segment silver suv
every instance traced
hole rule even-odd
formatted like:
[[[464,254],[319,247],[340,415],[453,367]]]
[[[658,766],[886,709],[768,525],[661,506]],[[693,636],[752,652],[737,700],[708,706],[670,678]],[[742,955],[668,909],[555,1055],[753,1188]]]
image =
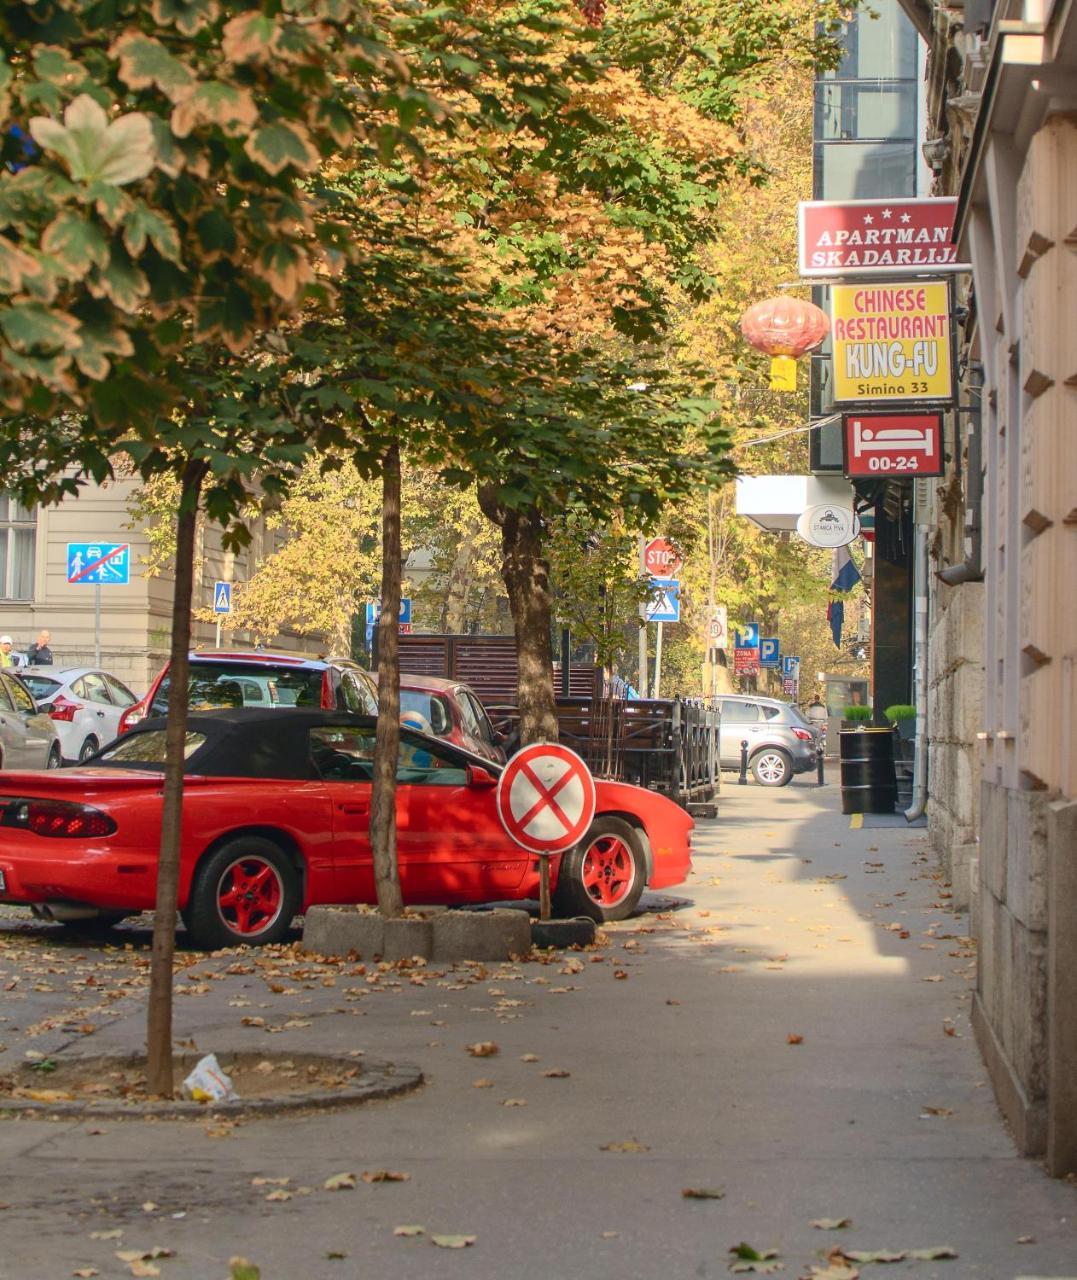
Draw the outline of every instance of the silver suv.
[[[820,742],[813,726],[794,705],[775,699],[750,695],[721,695],[720,763],[723,770],[740,769],[741,742],[747,740],[749,765],[757,782],[766,786],[785,786],[797,774],[816,768],[816,750]]]

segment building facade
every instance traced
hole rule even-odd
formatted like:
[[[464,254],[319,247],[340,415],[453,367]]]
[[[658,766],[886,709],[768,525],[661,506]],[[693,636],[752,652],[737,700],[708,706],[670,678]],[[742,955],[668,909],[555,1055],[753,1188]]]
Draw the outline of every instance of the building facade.
[[[102,665],[141,695],[169,655],[173,582],[170,571],[150,577],[145,570],[151,549],[146,524],[131,514],[139,486],[137,479],[118,478],[101,485],[88,485],[76,498],[67,498],[57,505],[27,510],[10,497],[0,496],[0,634],[11,634],[16,651],[24,651],[41,629],[49,630],[56,665]],[[253,565],[275,548],[275,534],[258,521],[253,523],[251,546],[238,557],[222,549],[216,527],[207,522],[200,529],[193,608],[198,611],[212,608],[214,583],[219,580],[242,584]],[[67,582],[68,543],[130,543],[130,584],[101,586],[100,627],[95,610],[95,587]],[[209,648],[216,642],[215,624],[193,618],[192,644]],[[243,631],[227,635],[228,648],[252,647],[257,637]],[[292,651],[311,647],[311,642],[291,635],[271,639]]]
[[[1077,1172],[1077,447],[1077,6],[1055,0],[987,0],[937,7],[924,0],[902,0],[930,47],[927,155],[936,173],[935,192],[959,197],[955,237],[972,270],[959,315],[961,390],[953,448],[955,468],[931,495],[931,833],[953,874],[956,895],[969,900],[980,959],[972,1021],[999,1101],[1022,1153],[1042,1157],[1055,1175]]]

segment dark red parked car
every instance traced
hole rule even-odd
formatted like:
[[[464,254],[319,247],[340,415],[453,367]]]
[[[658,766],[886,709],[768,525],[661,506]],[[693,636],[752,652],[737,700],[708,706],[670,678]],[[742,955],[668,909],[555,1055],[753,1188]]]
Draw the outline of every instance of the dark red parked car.
[[[349,659],[327,658],[259,650],[231,652],[198,649],[190,654],[189,706],[195,710],[253,707],[278,710],[296,707],[317,707],[373,715],[377,713],[377,685],[371,674]],[[125,711],[119,722],[120,735],[150,716],[166,715],[170,678],[167,663],[143,698]]]
[[[437,677],[400,673],[400,702],[402,723],[432,734],[491,760],[503,763],[506,758],[504,742],[493,726],[475,692],[463,682]]]

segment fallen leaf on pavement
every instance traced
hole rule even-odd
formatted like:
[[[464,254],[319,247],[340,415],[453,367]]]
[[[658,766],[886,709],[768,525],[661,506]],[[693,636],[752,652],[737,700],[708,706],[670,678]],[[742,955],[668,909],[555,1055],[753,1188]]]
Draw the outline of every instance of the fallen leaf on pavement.
[[[265,1186],[285,1186],[291,1181],[291,1177],[281,1177],[277,1178],[261,1176],[257,1176],[251,1179],[251,1185],[256,1187]]]
[[[690,1187],[688,1188],[683,1188],[681,1192],[682,1197],[690,1199],[715,1200],[719,1200],[725,1198],[725,1190],[722,1188]]]
[[[816,1265],[812,1266],[808,1272],[802,1274],[801,1280],[859,1280],[861,1273],[854,1265],[839,1259],[828,1263],[824,1266]]]
[[[499,1053],[499,1046],[494,1042],[486,1041],[484,1042],[477,1042],[466,1046],[466,1050],[471,1056],[480,1057],[486,1057],[493,1056]]]
[[[402,1225],[394,1228],[393,1236],[409,1238],[421,1236],[425,1233],[425,1228],[420,1225]]]
[[[822,1218],[811,1221],[811,1227],[823,1230],[834,1230],[852,1227],[852,1220],[849,1218]]]
[[[738,1245],[730,1248],[729,1252],[733,1259],[730,1265],[730,1271],[736,1273],[772,1274],[784,1269],[784,1265],[778,1258],[778,1252],[774,1249],[757,1250],[746,1242],[742,1242]]]
[[[411,1173],[386,1170],[376,1170],[372,1171],[364,1171],[361,1175],[362,1181],[369,1184],[389,1182],[404,1182],[410,1180]]]
[[[481,1078],[473,1081],[473,1088],[491,1088],[494,1084],[494,1080],[487,1078]]]
[[[531,1053],[527,1053],[520,1056],[520,1062],[531,1063],[535,1063],[539,1061],[538,1055]]]
[[[571,1073],[566,1070],[558,1068],[551,1068],[542,1073],[545,1078],[569,1078]]]
[[[921,1113],[920,1118],[940,1117],[948,1117],[954,1114],[953,1110],[945,1107],[928,1106],[923,1108]]]
[[[943,981],[942,975],[933,975],[922,978],[921,980],[925,982],[937,983]]]
[[[871,1251],[844,1249],[842,1251],[844,1257],[852,1261],[862,1263],[892,1263],[904,1260],[907,1255],[906,1251],[881,1250]]]
[[[439,1235],[431,1235],[431,1242],[438,1247],[449,1249],[461,1249],[469,1247],[475,1244],[477,1239],[475,1235]]]
[[[340,1260],[348,1257],[347,1251],[341,1250],[327,1250],[325,1254],[326,1259],[331,1260]]]
[[[292,1192],[279,1188],[271,1192],[264,1197],[266,1201],[273,1202],[282,1202],[289,1201],[292,1197]]]
[[[89,1232],[89,1238],[95,1240],[120,1239],[123,1234],[123,1230],[119,1228],[95,1231]]]
[[[629,1140],[625,1141],[612,1143],[601,1146],[599,1150],[617,1153],[636,1153],[649,1151],[649,1147],[634,1140]]]
[[[72,1276],[82,1278],[85,1280],[89,1280],[89,1278],[99,1276],[98,1269],[91,1267],[77,1269],[72,1272]]]
[[[115,1256],[126,1263],[172,1257],[175,1255],[175,1251],[161,1246],[154,1246],[149,1249],[143,1250],[126,1250],[116,1251]]]
[[[1035,1243],[1035,1237],[1028,1235],[1018,1236],[1016,1242],[1020,1244],[1030,1244]]]
[[[920,1261],[931,1261],[945,1259],[953,1259],[959,1256],[956,1250],[949,1246],[938,1246],[921,1249],[908,1250],[907,1255],[909,1259]]]
[[[331,1176],[325,1180],[323,1186],[325,1190],[332,1191],[337,1191],[345,1189],[354,1189],[357,1184],[356,1174],[349,1172],[343,1172]]]
[[[243,1257],[236,1256],[229,1260],[231,1275],[230,1280],[260,1280],[260,1268]]]
[[[798,1045],[802,1043],[804,1038],[801,1034],[793,1033],[787,1034],[787,1043],[791,1045]]]
[[[525,1099],[513,1098],[509,1098],[503,1100],[501,1105],[505,1107],[520,1107],[528,1105]]]

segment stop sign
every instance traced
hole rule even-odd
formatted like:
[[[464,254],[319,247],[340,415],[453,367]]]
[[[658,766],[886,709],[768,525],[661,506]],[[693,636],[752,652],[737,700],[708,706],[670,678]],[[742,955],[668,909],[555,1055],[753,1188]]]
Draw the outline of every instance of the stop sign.
[[[658,536],[646,544],[644,555],[644,568],[652,577],[675,577],[683,563],[680,551],[667,539]]]

